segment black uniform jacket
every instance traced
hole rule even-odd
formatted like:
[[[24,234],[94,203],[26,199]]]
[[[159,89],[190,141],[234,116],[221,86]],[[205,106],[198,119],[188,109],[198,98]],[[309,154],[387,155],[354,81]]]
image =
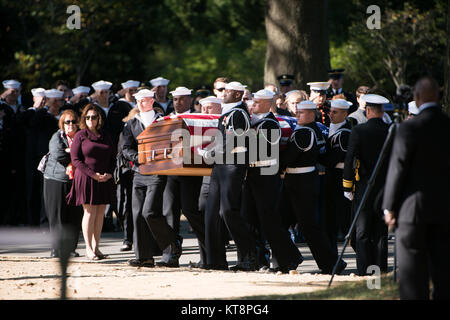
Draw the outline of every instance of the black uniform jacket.
[[[396,212],[398,222],[415,224],[420,223],[450,223],[450,121],[448,116],[443,113],[440,106],[436,105],[423,110],[414,118],[401,123],[396,133],[389,165],[388,176],[386,182],[385,193],[383,203],[383,208]]]

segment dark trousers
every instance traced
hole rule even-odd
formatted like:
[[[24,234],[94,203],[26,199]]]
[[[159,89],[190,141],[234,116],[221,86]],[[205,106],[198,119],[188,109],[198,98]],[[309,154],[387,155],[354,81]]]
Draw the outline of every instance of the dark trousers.
[[[286,228],[282,228],[282,222],[277,210],[277,199],[280,193],[280,179],[279,175],[261,175],[259,168],[249,168],[244,188],[243,201],[244,213],[257,239],[260,237],[269,243],[273,256],[276,260],[276,264],[280,267],[286,267],[295,263],[299,264],[303,259],[299,251],[292,241]]]
[[[176,241],[176,235],[173,229],[168,225],[166,220],[162,213],[163,195],[167,177],[153,175],[145,176],[135,172],[133,181],[132,200],[133,219],[134,229],[133,240],[135,254],[137,259],[142,260],[148,259],[152,257],[168,246]]]
[[[317,222],[315,215],[317,206],[319,187],[319,178],[317,172],[315,171],[310,173],[294,174],[286,174],[284,180],[284,184],[293,208],[296,217],[306,241],[319,268],[326,273],[331,273],[338,256],[332,249],[326,235],[323,230]]]
[[[237,165],[214,165],[211,176],[208,198],[205,217],[207,264],[214,265],[227,266],[226,256],[226,252],[224,244],[225,230],[223,230],[223,220],[240,253],[245,258],[255,254],[255,240],[246,227],[245,222],[240,214],[241,202],[241,193],[246,171],[246,167]]]
[[[427,300],[430,298],[429,288],[430,278],[433,284],[432,299],[450,299],[450,224],[446,223],[442,224],[426,224],[416,225],[399,223],[396,233],[396,240],[398,263],[398,270],[400,299]]]
[[[350,227],[351,211],[351,203],[346,197],[345,199],[342,183],[342,169],[333,168],[327,170],[325,177],[325,190],[324,194],[325,198],[325,222],[326,232],[332,248],[336,253],[338,252],[337,245],[337,238],[339,230],[346,235]]]
[[[356,256],[358,273],[360,276],[367,275],[367,268],[372,265],[376,265],[380,267],[381,272],[387,272],[388,240],[388,228],[384,221],[382,211],[375,210],[373,207],[375,196],[369,196],[365,206],[362,208],[356,223],[355,238],[356,242],[355,246],[356,250]],[[354,200],[356,208],[358,208],[364,191],[366,187],[362,184],[357,187]],[[377,194],[374,188],[371,194],[373,195]]]
[[[37,170],[37,168],[40,159],[36,161],[31,160],[27,161],[26,172],[26,181],[25,185],[26,189],[26,200],[27,216],[28,224],[36,226],[39,225],[43,225],[47,223],[47,218],[43,203],[43,176],[41,172]]]
[[[130,170],[122,174],[121,174],[119,183],[117,186],[117,211],[119,218],[122,222],[124,235],[123,244],[133,245],[133,231],[134,229],[132,211],[132,200],[133,178],[133,172],[134,171]]]
[[[179,237],[180,221],[181,211],[185,217],[186,217],[194,232],[198,240],[201,260],[200,263],[205,263],[205,233],[204,216],[202,212],[200,212],[198,207],[200,191],[202,184],[203,177],[199,176],[167,176],[167,183],[164,192],[164,196],[163,213],[167,220],[168,224],[172,227]],[[164,253],[161,261],[168,262],[170,255],[170,248],[167,248]]]
[[[48,219],[50,232],[55,241],[57,234],[63,227],[66,232],[70,232],[69,238],[72,240],[71,251],[75,251],[78,243],[79,235],[81,228],[81,223],[83,215],[83,210],[81,206],[71,206],[66,203],[66,197],[70,190],[72,182],[63,182],[51,179],[44,179],[43,186],[43,196],[45,209]],[[53,241],[53,249],[55,249],[59,246]]]

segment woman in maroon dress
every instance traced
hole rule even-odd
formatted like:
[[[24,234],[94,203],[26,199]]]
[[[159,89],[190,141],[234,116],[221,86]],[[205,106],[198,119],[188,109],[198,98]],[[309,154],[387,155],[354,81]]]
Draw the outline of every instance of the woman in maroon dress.
[[[92,104],[88,104],[83,110],[81,117],[80,126],[81,130],[77,132],[72,143],[71,150],[71,154],[72,164],[75,168],[74,179],[71,190],[67,197],[68,203],[74,205],[82,205],[84,210],[82,225],[83,234],[86,246],[86,255],[89,260],[99,260],[107,257],[99,251],[99,243],[103,222],[106,205],[112,203],[115,194],[113,186],[112,174],[114,170],[116,155],[116,146],[113,145],[112,140],[106,132],[101,129],[102,121],[99,108]]]

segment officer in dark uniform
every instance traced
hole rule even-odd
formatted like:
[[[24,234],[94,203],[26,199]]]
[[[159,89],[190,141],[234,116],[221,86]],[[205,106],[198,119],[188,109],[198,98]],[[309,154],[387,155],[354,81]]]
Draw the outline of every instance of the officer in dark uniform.
[[[347,198],[354,201],[354,209],[358,207],[387,136],[389,125],[382,120],[383,114],[383,104],[388,103],[388,99],[375,94],[366,94],[362,98],[366,103],[367,122],[354,127],[351,133],[344,166],[343,183],[344,191]],[[388,164],[384,163],[381,168],[365,206],[363,207],[356,223],[356,252],[358,275],[363,276],[367,274],[367,268],[372,265],[377,265],[383,273],[387,271],[387,237],[388,231],[382,219],[381,198]]]
[[[200,265],[206,263],[204,215],[201,214],[198,207],[198,201],[202,184],[202,176],[175,176],[171,175],[167,177],[167,183],[164,192],[163,212],[169,224],[177,234],[178,241],[182,241],[182,237],[179,235],[181,211],[187,219],[197,237],[200,250]],[[175,110],[172,114],[176,114],[191,113],[191,105],[192,99],[191,94],[191,90],[184,87],[177,87],[176,90],[170,92],[173,98],[173,103]],[[179,267],[179,261],[170,254],[170,247],[165,249],[161,261],[156,263],[158,266],[175,267]]]
[[[228,270],[225,247],[223,240],[225,232],[222,228],[222,218],[235,243],[240,254],[241,259],[236,266],[229,268],[232,270],[253,271],[257,269],[255,253],[255,240],[245,225],[245,220],[240,216],[241,200],[241,192],[247,168],[247,153],[248,147],[245,141],[245,136],[250,128],[250,118],[246,104],[241,101],[245,88],[240,82],[231,82],[226,85],[224,103],[222,107],[222,115],[219,119],[218,130],[214,148],[207,151],[198,150],[207,163],[214,163],[211,176],[209,193],[207,203],[205,219],[207,260],[207,269]]]
[[[325,220],[326,230],[332,247],[337,255],[337,243],[339,230],[343,234],[347,233],[350,226],[351,212],[351,203],[348,199],[344,197],[342,182],[344,163],[351,131],[352,127],[351,123],[347,120],[348,110],[352,102],[340,99],[330,101],[331,107],[329,115],[331,121],[329,134],[326,141],[326,152],[323,158],[323,161],[326,167],[324,197],[325,195]]]
[[[281,129],[278,121],[270,110],[274,93],[266,89],[254,93],[253,99],[254,103],[253,112],[251,120],[252,132],[256,137],[251,146],[257,146],[249,150],[254,156],[250,161],[243,193],[244,213],[250,225],[250,229],[254,232],[256,239],[261,238],[267,241],[271,249],[275,268],[271,270],[286,273],[297,268],[303,259],[299,251],[290,238],[289,232],[282,226],[280,217],[277,211],[277,201],[280,193],[279,158],[279,143],[281,136]],[[264,252],[264,241],[259,241],[259,251]],[[259,254],[258,258],[263,259]]]
[[[323,273],[331,274],[337,259],[337,255],[332,249],[326,235],[314,219],[316,208],[318,204],[319,180],[318,173],[316,167],[319,159],[320,149],[320,145],[324,144],[325,140],[315,121],[315,113],[318,106],[310,100],[306,100],[297,104],[297,114],[298,124],[290,138],[287,146],[281,156],[281,169],[286,171],[283,187],[288,194],[291,205],[306,241],[317,264]],[[345,269],[346,263],[342,260],[336,271],[338,275]]]
[[[168,115],[174,111],[173,102],[172,100],[168,98],[168,85],[171,81],[162,77],[158,77],[150,80],[150,84],[152,85],[152,89],[155,93],[155,98],[154,109],[163,114],[164,115]]]
[[[120,109],[128,109],[130,110],[136,107],[136,102],[133,95],[137,93],[140,82],[138,81],[133,80],[129,80],[121,84],[123,89],[119,91],[122,97],[120,97],[116,102],[115,100],[115,105]]]
[[[341,94],[345,95],[345,100],[353,103],[349,110],[349,114],[357,110],[358,106],[355,96],[349,92],[343,91],[344,73],[345,69],[332,69],[328,71],[329,77],[329,81],[331,85],[327,92],[327,99],[330,100],[336,95]]]
[[[168,224],[162,213],[163,198],[163,194],[166,182],[166,176],[150,175],[142,175],[139,173],[138,150],[137,136],[141,133],[152,123],[162,115],[156,114],[152,107],[153,103],[154,92],[144,88],[134,95],[137,101],[140,112],[132,119],[128,121],[123,130],[123,134],[122,155],[129,161],[133,161],[133,169],[135,172],[133,180],[132,201],[133,220],[134,228],[133,242],[135,249],[136,259],[132,259],[128,261],[129,265],[138,267],[143,266],[154,267],[154,256],[159,255],[159,251],[171,246],[172,259],[178,259],[181,254],[181,245],[177,240],[175,231]],[[155,247],[155,240],[159,248]]]
[[[280,90],[280,94],[285,94],[290,91],[294,89],[293,87],[293,83],[295,79],[295,76],[293,75],[287,74],[283,74],[277,77],[278,82],[279,80]]]
[[[418,108],[418,115],[400,124],[395,137],[387,176],[383,203],[386,223],[396,227],[396,243],[399,272],[399,289],[400,299],[425,300],[430,299],[430,279],[433,287],[432,299],[450,300],[450,203],[448,198],[450,187],[450,120],[439,104],[439,85],[434,79],[426,77],[420,79],[415,86],[414,99]]]

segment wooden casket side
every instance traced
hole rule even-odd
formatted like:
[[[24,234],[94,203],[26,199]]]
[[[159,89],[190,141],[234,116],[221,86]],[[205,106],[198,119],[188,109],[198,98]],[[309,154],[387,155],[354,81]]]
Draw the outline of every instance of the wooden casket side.
[[[177,141],[172,141],[172,135],[176,129],[189,130],[182,118],[175,118],[155,122],[145,129],[137,138],[138,143],[139,165],[140,173],[144,175],[170,175],[193,176],[207,176],[211,174],[212,166],[207,165],[203,162],[200,164],[193,164],[192,160],[189,165],[182,162],[183,157],[182,138]],[[194,151],[189,147],[190,159],[194,159]]]

